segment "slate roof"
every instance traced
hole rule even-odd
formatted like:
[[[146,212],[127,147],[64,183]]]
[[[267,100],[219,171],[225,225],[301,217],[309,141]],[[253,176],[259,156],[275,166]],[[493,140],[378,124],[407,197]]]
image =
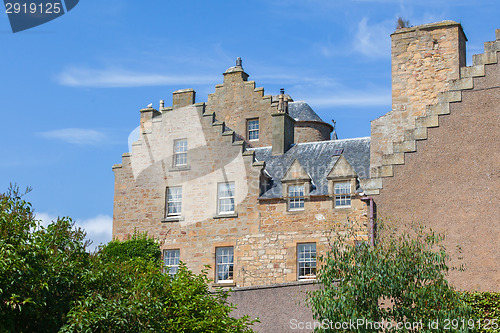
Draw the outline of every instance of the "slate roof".
[[[324,122],[313,110],[306,102],[302,101],[298,101],[294,102],[288,102],[288,111],[289,115],[297,121],[311,121]]]
[[[272,179],[270,188],[259,197],[267,199],[283,197],[281,179],[296,158],[312,179],[312,187],[310,193],[311,196],[320,195],[328,195],[328,182],[326,178],[340,156],[333,156],[336,150],[343,148],[342,156],[343,155],[356,172],[359,178],[369,178],[370,156],[370,137],[359,138],[305,143],[299,143],[290,148],[285,154],[272,156],[272,147],[252,148],[255,152],[255,157],[257,161],[265,161],[266,165],[265,170]]]
[[[294,101],[289,95],[285,95],[289,98],[288,111],[289,115],[297,121],[311,121],[324,122],[315,112],[305,101]],[[272,102],[278,102],[279,98],[279,95],[272,95]]]

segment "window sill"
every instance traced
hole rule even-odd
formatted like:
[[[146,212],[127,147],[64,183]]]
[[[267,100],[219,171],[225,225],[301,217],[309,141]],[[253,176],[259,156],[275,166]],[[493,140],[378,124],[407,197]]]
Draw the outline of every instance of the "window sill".
[[[182,171],[186,171],[191,169],[190,166],[186,165],[182,165],[184,166],[175,166],[168,169],[169,172]]]
[[[183,221],[184,219],[184,217],[180,216],[169,216],[171,217],[167,217],[161,220],[162,223],[175,222]]]
[[[228,218],[237,218],[238,216],[238,214],[236,213],[230,213],[226,214],[218,214],[212,217],[215,219]]]
[[[353,207],[351,206],[335,206],[335,209],[350,209]]]
[[[212,287],[236,287],[236,282],[216,282],[218,283],[214,283],[213,282]]]
[[[293,210],[288,210],[287,213],[292,214],[303,214],[305,211],[305,209],[295,209]]]
[[[300,278],[296,281],[301,282],[305,282],[309,281],[313,282],[317,280],[315,276],[314,278]]]

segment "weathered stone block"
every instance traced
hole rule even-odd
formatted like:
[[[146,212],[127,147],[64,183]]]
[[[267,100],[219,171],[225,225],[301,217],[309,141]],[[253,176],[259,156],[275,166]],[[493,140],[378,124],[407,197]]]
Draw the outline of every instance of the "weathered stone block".
[[[404,164],[404,153],[392,153],[394,154],[389,154],[383,155],[382,160],[382,164],[385,165]]]
[[[484,68],[484,66],[480,65],[478,66],[463,67],[460,69],[461,73],[461,78],[467,78],[480,77],[485,75]]]
[[[462,78],[464,79],[455,80],[451,81],[449,87],[450,91],[458,90],[462,90],[473,89],[473,78]]]
[[[429,127],[427,128],[434,127],[438,127],[439,125],[439,116],[435,115],[428,115],[428,116],[417,118],[415,124],[417,128],[420,127]]]
[[[409,140],[407,141],[400,142],[398,143],[394,143],[393,151],[396,153],[403,152],[415,152],[416,150],[416,144],[415,140]]]

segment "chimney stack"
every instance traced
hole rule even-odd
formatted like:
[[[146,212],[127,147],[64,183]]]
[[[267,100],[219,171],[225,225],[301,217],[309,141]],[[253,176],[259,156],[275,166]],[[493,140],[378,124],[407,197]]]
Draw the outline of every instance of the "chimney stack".
[[[279,97],[278,109],[277,112],[272,114],[272,155],[281,155],[287,152],[290,148],[294,142],[294,133],[295,121],[288,113],[288,99],[284,93],[284,89],[281,89]]]
[[[195,102],[195,93],[194,89],[190,88],[188,89],[184,89],[173,92],[173,95],[172,108],[175,109],[183,107],[194,104]]]

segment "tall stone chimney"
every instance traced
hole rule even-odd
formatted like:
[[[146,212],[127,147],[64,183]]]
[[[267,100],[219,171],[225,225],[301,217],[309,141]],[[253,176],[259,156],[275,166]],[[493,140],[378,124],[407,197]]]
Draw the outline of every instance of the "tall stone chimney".
[[[295,121],[288,113],[288,102],[287,97],[284,93],[284,89],[281,89],[281,94],[280,92],[279,99],[278,108],[277,112],[272,114],[272,155],[281,155],[285,153],[291,146],[294,142]]]
[[[184,89],[173,92],[172,108],[175,109],[194,104],[195,102],[195,93],[194,89],[190,88],[188,89]]]
[[[392,74],[392,111],[371,122],[371,168],[381,165],[382,155],[393,153],[393,143],[402,141],[404,137],[404,131],[415,127],[415,119],[420,116],[425,115],[426,106],[437,102],[437,97],[440,92],[447,91],[451,80],[460,79],[460,68],[466,65],[465,43],[467,39],[459,23],[452,21],[441,22],[400,29],[396,30],[391,36]]]

